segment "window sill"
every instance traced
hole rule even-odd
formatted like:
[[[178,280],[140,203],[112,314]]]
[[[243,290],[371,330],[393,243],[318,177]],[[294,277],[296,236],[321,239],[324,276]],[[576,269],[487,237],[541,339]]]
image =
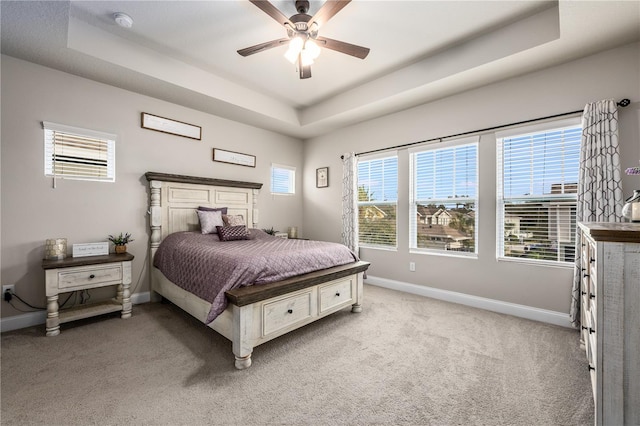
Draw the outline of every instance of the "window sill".
[[[529,260],[521,258],[501,257],[497,257],[497,262],[517,263],[531,266],[548,267],[566,269],[573,269],[575,266],[575,264],[571,262],[562,262],[542,260]]]

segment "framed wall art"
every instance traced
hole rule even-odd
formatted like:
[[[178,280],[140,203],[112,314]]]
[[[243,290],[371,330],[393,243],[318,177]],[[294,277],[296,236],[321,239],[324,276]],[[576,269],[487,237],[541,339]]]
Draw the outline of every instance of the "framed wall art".
[[[328,167],[322,167],[317,169],[316,170],[316,187],[319,188],[329,187],[328,174]]]
[[[250,167],[256,167],[256,157],[252,155],[246,154],[214,148],[213,151],[213,161],[239,165]]]
[[[172,134],[192,139],[201,140],[202,127],[166,118],[143,112],[141,116],[141,127],[144,128],[157,131],[164,133]]]

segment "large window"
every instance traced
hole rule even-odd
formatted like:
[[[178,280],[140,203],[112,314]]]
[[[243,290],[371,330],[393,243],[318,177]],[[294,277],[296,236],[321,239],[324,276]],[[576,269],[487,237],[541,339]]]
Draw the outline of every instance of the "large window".
[[[359,229],[359,243],[363,246],[371,246],[396,248],[397,244],[397,223],[396,219],[398,186],[398,163],[396,154],[382,158],[361,159],[358,163],[358,207]]]
[[[115,135],[84,129],[47,122],[43,122],[44,132],[44,175],[57,178],[107,181],[111,182],[115,181]]]
[[[276,164],[272,164],[271,171],[271,194],[290,195],[295,194],[295,167],[287,166]]]
[[[573,124],[561,126],[557,123],[555,128],[498,136],[498,225],[498,257],[517,258],[535,261],[573,262],[575,257],[575,237],[577,190],[581,135],[581,126]]]
[[[477,210],[478,152],[477,137],[474,143],[468,140],[449,143],[435,147],[423,147],[412,150],[410,155],[412,188],[411,193],[410,243],[412,249],[440,252],[476,253]]]

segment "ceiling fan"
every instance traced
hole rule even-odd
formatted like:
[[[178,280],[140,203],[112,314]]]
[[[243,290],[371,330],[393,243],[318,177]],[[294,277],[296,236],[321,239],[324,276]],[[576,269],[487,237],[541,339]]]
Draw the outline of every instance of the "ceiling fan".
[[[307,15],[309,8],[309,0],[295,0],[295,6],[298,13],[288,18],[267,0],[249,0],[255,5],[285,27],[287,31],[287,38],[283,38],[266,42],[236,51],[244,57],[289,43],[289,48],[284,56],[291,62],[297,64],[300,79],[311,78],[311,65],[319,54],[321,46],[326,48],[362,59],[368,55],[370,49],[348,43],[319,36],[318,32],[319,28],[348,4],[352,0],[327,0],[314,16]]]

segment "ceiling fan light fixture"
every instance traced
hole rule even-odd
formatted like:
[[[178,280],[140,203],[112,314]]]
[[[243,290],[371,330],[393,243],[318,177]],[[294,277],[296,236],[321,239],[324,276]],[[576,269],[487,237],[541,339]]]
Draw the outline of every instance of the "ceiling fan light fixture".
[[[300,62],[302,66],[309,66],[313,64],[314,63],[314,59],[306,50],[302,50],[300,54]]]
[[[314,40],[310,39],[308,40],[307,40],[304,46],[303,52],[307,52],[307,53],[311,58],[315,60],[320,54],[321,53],[321,49],[320,48]]]
[[[295,37],[290,40],[288,49],[284,56],[289,62],[294,63],[298,60],[298,56],[299,56],[304,46],[304,40],[300,37]]]

